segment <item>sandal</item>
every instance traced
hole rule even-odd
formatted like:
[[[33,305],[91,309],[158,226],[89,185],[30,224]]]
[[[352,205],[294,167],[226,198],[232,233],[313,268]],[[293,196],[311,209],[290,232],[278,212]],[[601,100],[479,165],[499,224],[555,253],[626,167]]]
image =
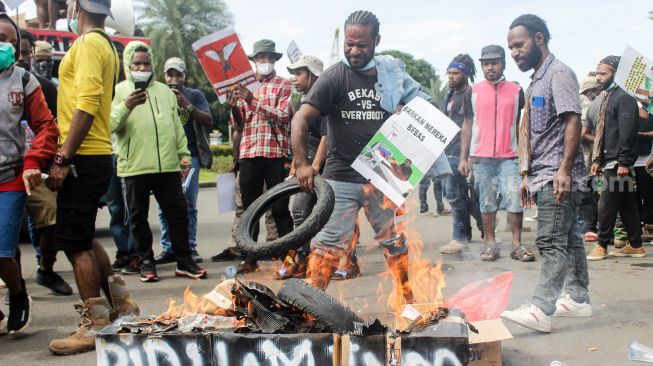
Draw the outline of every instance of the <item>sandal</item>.
[[[535,261],[535,254],[531,251],[527,249],[522,245],[521,245],[512,251],[510,255],[512,259],[518,260],[522,262],[531,262]]]
[[[500,250],[498,246],[491,247],[487,246],[484,251],[480,253],[481,260],[484,261],[495,261],[500,258]]]

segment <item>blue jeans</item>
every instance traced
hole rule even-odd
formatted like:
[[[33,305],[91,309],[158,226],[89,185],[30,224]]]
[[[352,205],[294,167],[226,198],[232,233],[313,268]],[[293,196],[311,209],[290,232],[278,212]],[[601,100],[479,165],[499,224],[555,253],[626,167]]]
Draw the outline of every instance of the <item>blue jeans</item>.
[[[132,236],[127,223],[124,192],[122,180],[116,174],[116,157],[114,154],[113,159],[113,171],[107,192],[105,197],[110,215],[110,231],[116,245],[117,251],[116,257],[129,258],[137,256],[134,245]]]
[[[498,195],[501,194],[501,206],[506,208],[509,213],[514,213],[518,214],[523,212],[520,202],[520,188],[521,178],[518,173],[517,160],[513,159],[489,158],[476,158],[476,160],[472,165],[474,179],[476,191],[478,193],[481,213],[495,213],[499,209],[498,204]]]
[[[192,166],[195,170],[185,194],[188,206],[189,229],[188,227],[189,235],[188,243],[191,249],[194,249],[197,245],[197,216],[198,212],[197,207],[197,199],[199,191],[199,186],[200,162],[199,157],[192,157],[191,161]],[[162,237],[161,242],[162,249],[167,252],[172,253],[171,243],[168,231],[168,224],[163,214],[162,210],[158,208],[159,219]]]
[[[402,218],[404,208],[399,208],[393,204],[377,189],[371,184],[343,182],[327,180],[334,192],[335,198],[334,210],[328,222],[313,240],[311,245],[315,247],[324,246],[333,248],[344,253],[352,239],[359,211],[362,207],[375,233],[375,238],[389,255],[398,255],[407,251],[404,234],[395,226],[395,221]]]
[[[448,157],[453,174],[446,179],[445,188],[446,191],[445,196],[451,207],[453,223],[453,230],[452,239],[460,241],[467,241],[471,240],[472,235],[470,215],[474,217],[477,222],[478,229],[482,232],[482,222],[479,204],[478,197],[470,197],[468,185],[466,177],[461,175],[458,171],[459,158],[453,157]]]
[[[26,210],[26,198],[27,196],[25,192],[0,192],[0,258],[14,258],[16,254],[16,250],[22,225]]]
[[[555,311],[555,304],[563,290],[570,295],[575,302],[582,303],[589,302],[588,289],[589,280],[585,249],[583,245],[583,234],[581,228],[584,224],[579,214],[580,200],[580,192],[571,192],[570,197],[560,204],[556,204],[556,197],[553,191],[553,186],[551,182],[543,187],[536,195],[536,202],[538,210],[538,221],[536,243],[542,258],[541,270],[539,279],[533,295],[533,304],[540,308],[546,315],[552,315]]]

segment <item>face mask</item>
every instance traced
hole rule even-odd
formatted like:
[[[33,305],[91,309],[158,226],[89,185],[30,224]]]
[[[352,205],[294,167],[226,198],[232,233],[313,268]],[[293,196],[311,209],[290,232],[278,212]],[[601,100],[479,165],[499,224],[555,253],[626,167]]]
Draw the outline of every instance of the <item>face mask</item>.
[[[152,76],[152,72],[150,71],[131,71],[131,75],[135,85],[136,90],[137,89],[146,89]]]
[[[360,70],[368,70],[373,68],[376,66],[374,57],[372,57],[372,58],[364,67],[357,69]],[[346,57],[344,58],[343,59],[343,63],[348,66],[353,68],[350,64]]]
[[[152,75],[152,71],[131,71],[131,73],[132,77],[135,82],[148,82]]]
[[[274,64],[272,63],[256,63],[256,70],[259,75],[266,76],[270,74],[274,71]]]
[[[15,58],[15,50],[14,45],[10,43],[0,42],[0,71],[8,68],[15,63],[16,59]]]
[[[31,67],[32,72],[43,78],[50,80],[52,77],[52,66],[53,68],[52,62],[46,61],[40,61],[32,60]]]
[[[76,35],[80,35],[78,33],[78,17],[79,13],[75,14],[73,10],[73,17],[68,19],[68,27],[70,31]]]

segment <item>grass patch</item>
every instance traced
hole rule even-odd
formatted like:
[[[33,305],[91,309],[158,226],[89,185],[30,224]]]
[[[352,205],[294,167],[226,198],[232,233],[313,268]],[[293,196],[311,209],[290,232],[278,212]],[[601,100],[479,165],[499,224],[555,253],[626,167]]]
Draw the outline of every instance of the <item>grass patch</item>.
[[[216,183],[216,174],[229,173],[232,167],[233,161],[232,156],[213,156],[213,165],[211,169],[201,169],[199,179],[200,183]]]

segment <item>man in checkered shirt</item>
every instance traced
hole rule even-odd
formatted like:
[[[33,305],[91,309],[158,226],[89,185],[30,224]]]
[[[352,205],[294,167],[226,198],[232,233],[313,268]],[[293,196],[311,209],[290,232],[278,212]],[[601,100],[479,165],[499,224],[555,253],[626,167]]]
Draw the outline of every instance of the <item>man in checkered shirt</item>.
[[[290,81],[276,75],[274,65],[283,55],[275,51],[275,42],[263,39],[254,43],[254,51],[247,57],[257,65],[255,75],[261,86],[253,93],[241,85],[227,93],[227,101],[231,108],[231,120],[235,128],[242,129],[242,136],[238,163],[239,175],[239,184],[244,208],[247,209],[263,192],[265,183],[268,189],[283,181],[288,175],[289,140],[292,85]],[[271,209],[279,236],[283,236],[293,230],[293,222],[288,207],[288,198],[274,204]],[[247,258],[237,267],[237,273],[246,273],[256,271],[258,266],[254,258]],[[258,226],[252,238],[256,239],[258,235]]]

